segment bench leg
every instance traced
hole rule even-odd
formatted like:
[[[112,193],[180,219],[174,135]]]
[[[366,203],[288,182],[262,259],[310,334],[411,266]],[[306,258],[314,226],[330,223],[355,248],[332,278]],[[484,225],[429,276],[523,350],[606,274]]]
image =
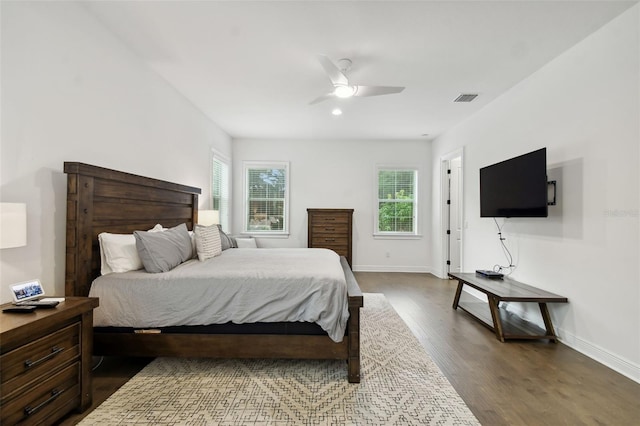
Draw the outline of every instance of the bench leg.
[[[551,336],[550,339],[552,342],[557,343],[557,340],[548,309],[547,304],[542,302],[538,303],[543,320],[545,325],[546,331],[547,336]]]
[[[462,290],[463,286],[464,285],[462,281],[459,280],[456,292],[453,303],[453,306],[452,306],[454,310],[457,309],[461,295]]]
[[[491,312],[493,323],[494,329],[497,339],[504,343],[505,339],[504,338],[504,334],[499,312],[498,307],[499,301],[494,297],[487,295],[489,307]]]

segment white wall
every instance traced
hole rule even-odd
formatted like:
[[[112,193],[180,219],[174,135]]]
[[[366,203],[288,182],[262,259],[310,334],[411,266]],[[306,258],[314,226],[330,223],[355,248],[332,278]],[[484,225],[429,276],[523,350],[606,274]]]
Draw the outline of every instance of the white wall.
[[[307,247],[307,208],[353,208],[353,270],[426,272],[430,270],[430,230],[429,215],[431,207],[431,143],[422,140],[396,141],[352,140],[297,140],[285,141],[263,140],[233,140],[233,208],[234,214],[232,232],[238,233],[242,232],[243,204],[243,161],[290,161],[290,235],[288,239],[260,238],[257,242],[263,247]],[[410,240],[373,239],[374,202],[377,164],[412,165],[419,167],[419,199],[421,204],[419,216],[422,238]]]
[[[207,206],[210,199],[210,148],[214,147],[229,156],[231,152],[231,139],[164,81],[155,74],[76,3],[48,2],[2,2],[1,81],[2,96],[1,187],[0,202],[26,202],[28,213],[28,243],[26,247],[1,250],[0,302],[11,300],[7,287],[10,283],[40,277],[48,294],[64,295],[65,269],[66,176],[63,172],[63,161],[78,161],[203,188],[200,205]]]
[[[569,304],[551,306],[552,316],[562,341],[640,382],[640,319],[639,226],[640,56],[640,5],[631,9],[554,60],[468,120],[436,140],[433,147],[433,166],[437,166],[440,156],[464,146],[466,241],[464,251],[464,269],[470,271],[507,262],[500,248],[493,219],[479,217],[479,168],[521,154],[546,146],[549,178],[558,180],[559,205],[550,207],[549,217],[541,219],[508,219],[504,228],[508,245],[514,254],[517,268],[511,277],[568,297]],[[441,235],[439,205],[434,201],[433,214],[434,235]],[[442,249],[438,238],[433,238],[434,264],[441,264]],[[434,200],[439,200],[439,174],[434,170]]]

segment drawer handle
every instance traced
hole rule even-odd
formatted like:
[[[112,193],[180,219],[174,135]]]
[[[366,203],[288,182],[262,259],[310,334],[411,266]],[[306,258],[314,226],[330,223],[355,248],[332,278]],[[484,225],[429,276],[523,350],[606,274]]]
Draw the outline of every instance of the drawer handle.
[[[325,227],[324,230],[327,231],[334,231],[335,229],[334,227],[328,228],[330,227]]]
[[[334,221],[337,219],[334,217],[329,217],[324,219],[326,220],[324,221]]]
[[[335,240],[335,238],[326,238],[325,241],[328,242],[334,242]]]
[[[52,389],[51,395],[48,399],[44,401],[35,407],[28,407],[30,406],[25,407],[24,412],[27,416],[31,415],[42,408],[46,405],[50,403],[63,393],[63,391],[54,389],[53,391]]]
[[[64,350],[64,348],[55,346],[51,348],[51,353],[45,356],[40,359],[35,361],[27,360],[24,363],[26,368],[30,368],[55,356]]]

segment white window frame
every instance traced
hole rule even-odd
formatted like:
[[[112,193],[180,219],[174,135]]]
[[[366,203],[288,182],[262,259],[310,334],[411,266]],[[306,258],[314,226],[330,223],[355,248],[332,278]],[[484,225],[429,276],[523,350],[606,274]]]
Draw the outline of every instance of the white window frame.
[[[373,210],[374,214],[374,225],[373,236],[377,239],[417,239],[423,237],[420,233],[420,223],[419,219],[420,215],[419,192],[419,184],[420,170],[418,166],[412,165],[376,165],[374,181],[374,206]],[[379,205],[381,200],[379,198],[379,175],[380,171],[411,171],[414,173],[413,222],[413,232],[379,231]]]
[[[231,164],[230,159],[215,149],[212,149],[211,166],[211,205],[214,210],[215,208],[215,202],[214,204],[216,186],[215,177],[214,163],[220,163],[223,167],[220,185],[220,199],[219,212],[220,224],[225,232],[230,232],[231,227],[230,218],[231,220],[230,211],[231,201],[230,197],[231,191]]]
[[[264,237],[281,238],[285,238],[289,236],[289,214],[290,174],[289,162],[283,161],[243,161],[243,234]],[[285,189],[283,219],[283,230],[250,230],[248,222],[249,214],[249,190],[248,192],[249,172],[254,169],[284,169],[285,173]]]

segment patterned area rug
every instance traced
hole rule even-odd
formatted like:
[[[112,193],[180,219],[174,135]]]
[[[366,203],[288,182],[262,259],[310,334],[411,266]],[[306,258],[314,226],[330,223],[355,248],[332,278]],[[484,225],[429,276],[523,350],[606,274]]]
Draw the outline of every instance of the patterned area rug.
[[[81,425],[317,425],[479,425],[475,417],[382,294],[366,294],[361,315],[361,384],[349,384],[346,380],[346,361],[282,360],[229,360],[158,358],[148,365],[82,421]]]

